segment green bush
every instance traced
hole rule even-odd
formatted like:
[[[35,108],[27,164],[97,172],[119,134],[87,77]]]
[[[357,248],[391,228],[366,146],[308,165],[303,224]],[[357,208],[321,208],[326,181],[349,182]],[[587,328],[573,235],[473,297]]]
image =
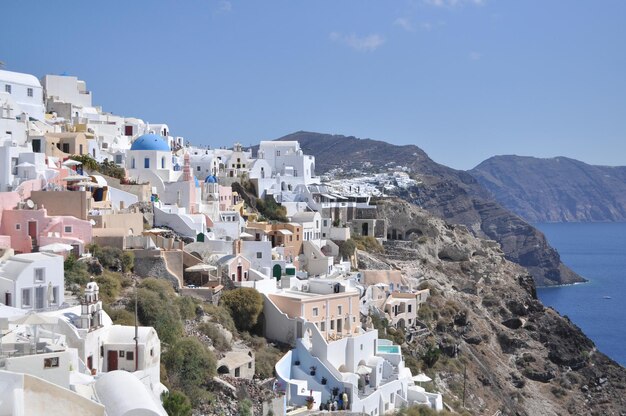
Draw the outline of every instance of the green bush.
[[[250,400],[249,399],[245,399],[240,402],[239,407],[239,416],[252,416],[252,404]]]
[[[356,244],[356,247],[360,250],[371,252],[380,253],[384,252],[384,249],[377,239],[372,236],[367,236],[365,237],[356,235],[352,237],[352,238]]]
[[[68,290],[74,285],[85,286],[89,281],[90,276],[87,269],[87,265],[83,262],[77,261],[73,254],[70,254],[64,262],[65,285]]]
[[[180,314],[183,319],[192,319],[196,317],[196,303],[192,297],[188,296],[181,296],[175,299],[178,306]]]
[[[137,291],[138,316],[142,325],[151,326],[155,328],[162,342],[171,345],[182,336],[183,328],[179,309],[175,303],[176,295],[171,286],[167,281],[150,278],[142,281]],[[130,311],[134,311],[134,299],[129,299],[127,306]]]
[[[339,255],[345,259],[347,259],[351,257],[355,252],[357,246],[355,241],[352,239],[348,239],[348,240],[340,242],[339,245]]]
[[[99,287],[99,291],[100,297],[104,304],[110,304],[116,300],[119,296],[121,291],[121,278],[118,273],[112,272],[105,270],[102,275],[96,277],[95,281],[96,281]]]
[[[261,294],[256,290],[252,288],[239,288],[228,291],[221,296],[220,303],[229,309],[236,326],[241,331],[248,331],[254,327],[257,323],[258,318],[263,309],[263,299]]]
[[[422,360],[424,363],[428,368],[432,368],[436,363],[439,359],[441,352],[439,348],[435,346],[431,345],[430,345],[422,357]]]
[[[169,416],[189,416],[192,414],[192,410],[191,403],[188,397],[181,391],[174,390],[167,393],[163,393],[162,397],[162,401],[163,407],[166,411]]]
[[[234,334],[237,334],[237,330],[233,319],[231,315],[230,310],[223,306],[217,306],[209,303],[203,305],[203,309],[205,314],[209,316],[212,320],[220,324]]]
[[[255,374],[264,379],[269,378],[274,376],[274,370],[277,362],[284,354],[278,349],[266,343],[266,344],[256,350],[255,359]]]
[[[184,337],[177,342],[162,355],[162,360],[167,370],[168,378],[170,383],[181,390],[190,397],[194,398],[194,390],[205,384],[208,380],[216,374],[216,358],[198,339],[189,337]]]
[[[262,215],[269,220],[273,220],[281,222],[288,222],[286,215],[287,213],[286,208],[280,205],[275,201],[273,197],[268,196],[264,199],[256,199],[256,205],[257,211]]]
[[[218,350],[222,352],[227,351],[231,349],[231,345],[226,338],[219,329],[216,324],[208,322],[210,323],[202,323],[198,326],[198,330],[205,335],[211,339],[214,347]]]
[[[110,309],[104,308],[112,320],[114,324],[130,326],[134,326],[135,322],[135,318],[133,313],[125,309]]]

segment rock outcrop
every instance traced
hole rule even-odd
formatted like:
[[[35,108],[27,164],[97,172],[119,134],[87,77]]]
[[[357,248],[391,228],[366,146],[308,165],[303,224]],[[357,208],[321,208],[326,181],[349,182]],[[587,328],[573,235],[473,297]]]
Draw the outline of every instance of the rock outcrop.
[[[560,262],[560,255],[550,247],[542,233],[503,207],[467,172],[452,169],[432,161],[423,150],[414,145],[398,146],[380,141],[335,135],[304,132],[297,132],[278,140],[298,140],[304,152],[316,156],[316,174],[323,173],[335,168],[341,168],[346,172],[355,169],[362,171],[380,172],[391,166],[404,166],[410,169],[412,175],[422,182],[418,185],[399,193],[399,197],[421,207],[453,224],[463,224],[476,236],[498,241],[508,259],[526,267],[539,285],[567,284],[584,280]]]
[[[593,166],[573,159],[558,157],[547,159],[516,156],[496,156],[486,160],[470,171],[480,184],[490,191],[498,202],[526,220],[533,222],[549,222],[626,221],[626,167]]]
[[[408,240],[385,242],[385,253],[358,253],[363,257],[386,263],[388,267],[401,270],[407,283],[431,288],[431,297],[418,316],[431,330],[431,335],[404,346],[409,356],[423,357],[427,345],[436,345],[447,358],[435,366],[435,386],[442,391],[449,405],[462,401],[463,365],[467,372],[465,406],[471,414],[492,415],[499,411],[504,415],[623,415],[626,410],[626,370],[597,350],[594,344],[571,322],[537,300],[535,285],[527,270],[507,260],[494,242],[476,238],[464,226],[450,225],[413,205],[397,200],[378,203],[378,213],[394,223],[411,222],[417,230]]]

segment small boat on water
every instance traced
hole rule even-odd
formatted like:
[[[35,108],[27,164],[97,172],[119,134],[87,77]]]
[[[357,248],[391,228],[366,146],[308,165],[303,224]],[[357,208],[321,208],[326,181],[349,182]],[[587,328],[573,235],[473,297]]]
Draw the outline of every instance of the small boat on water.
[[[612,299],[612,297],[610,296],[605,296],[602,298],[607,299]]]

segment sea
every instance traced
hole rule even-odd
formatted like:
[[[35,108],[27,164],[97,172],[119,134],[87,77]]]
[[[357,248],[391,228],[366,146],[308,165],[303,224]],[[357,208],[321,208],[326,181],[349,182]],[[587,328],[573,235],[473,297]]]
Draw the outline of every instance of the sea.
[[[545,234],[548,241],[560,253],[562,262],[590,282],[580,284],[538,289],[538,296],[545,305],[553,307],[562,315],[567,315],[596,345],[598,349],[623,366],[626,366],[626,223],[542,223],[534,225]]]

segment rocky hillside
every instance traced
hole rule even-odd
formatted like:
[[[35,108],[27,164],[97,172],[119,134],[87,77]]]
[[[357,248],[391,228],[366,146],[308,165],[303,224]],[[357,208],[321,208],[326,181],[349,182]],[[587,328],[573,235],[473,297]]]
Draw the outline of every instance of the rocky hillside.
[[[480,185],[470,174],[443,166],[431,160],[424,151],[414,145],[398,146],[380,141],[351,137],[304,132],[298,132],[284,137],[278,140],[298,140],[305,153],[316,156],[316,172],[320,174],[335,168],[342,168],[345,172],[355,169],[362,171],[381,171],[390,166],[405,166],[411,169],[411,174],[422,182],[418,185],[399,195],[403,199],[416,204],[451,223],[466,225],[475,235],[495,240],[501,244],[507,258],[522,265],[528,269],[539,285],[550,285],[576,282],[584,280],[560,262],[560,258],[556,250],[549,246],[543,234],[495,201],[487,190]]]
[[[497,156],[486,160],[473,169],[469,171],[486,189],[490,191],[498,202],[528,221],[535,222],[621,221],[626,221],[626,167],[592,166],[576,160],[563,157],[545,159],[515,156]]]
[[[374,265],[402,270],[408,284],[417,282],[431,289],[431,298],[420,308],[419,317],[430,330],[426,334],[403,346],[409,366],[433,376],[435,387],[444,393],[444,401],[462,414],[464,371],[466,371],[465,408],[474,415],[494,415],[498,410],[503,415],[622,415],[626,413],[626,370],[597,350],[592,342],[574,324],[551,309],[543,306],[536,296],[535,284],[525,269],[506,259],[496,242],[476,238],[463,226],[451,225],[406,202],[390,201],[378,205],[379,213],[395,224],[410,223],[417,230],[410,241],[392,241],[385,243],[386,254],[358,253],[359,268],[369,268]],[[433,349],[442,353],[434,364],[424,359]]]

